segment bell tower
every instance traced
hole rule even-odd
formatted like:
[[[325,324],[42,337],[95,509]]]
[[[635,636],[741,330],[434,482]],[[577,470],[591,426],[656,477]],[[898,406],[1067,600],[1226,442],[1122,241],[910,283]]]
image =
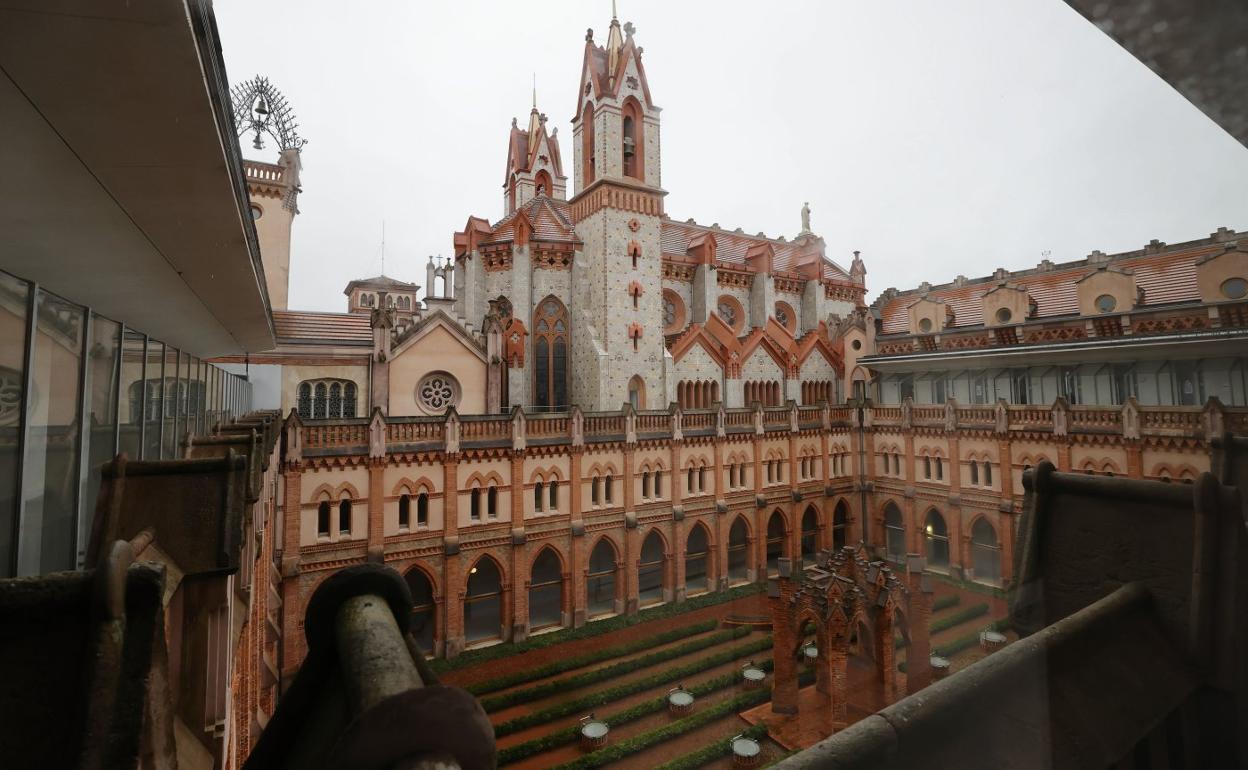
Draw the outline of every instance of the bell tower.
[[[513,118],[509,136],[507,165],[504,183],[504,216],[508,216],[535,197],[546,197],[558,200],[566,200],[567,179],[563,171],[556,127],[547,132],[547,116],[538,110],[535,89],[527,128],[520,128],[517,120]]]
[[[247,134],[252,134],[251,156],[266,150],[267,140],[274,142],[279,153],[277,163],[249,160],[243,162],[251,204],[250,213],[254,221],[271,308],[279,311],[288,307],[291,232],[294,218],[299,212],[297,202],[301,187],[301,150],[306,141],[298,135],[293,113],[284,96],[262,75],[234,86],[231,96],[237,136],[243,140]]]
[[[626,401],[652,408],[666,407],[662,322],[661,253],[660,231],[665,191],[661,188],[660,139],[660,108],[653,102],[632,23],[622,25],[613,13],[605,46],[596,45],[592,30],[587,32],[573,130],[575,195],[569,203],[577,234],[586,246],[574,266],[573,364],[580,375],[573,382],[573,400],[592,409],[617,409]]]

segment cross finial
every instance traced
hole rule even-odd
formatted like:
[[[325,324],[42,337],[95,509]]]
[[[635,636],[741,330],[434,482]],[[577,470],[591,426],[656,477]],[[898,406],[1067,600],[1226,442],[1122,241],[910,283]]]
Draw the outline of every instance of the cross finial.
[[[635,34],[636,28],[634,24],[630,21],[631,22],[626,22],[623,26],[623,30],[627,36],[631,38]]]

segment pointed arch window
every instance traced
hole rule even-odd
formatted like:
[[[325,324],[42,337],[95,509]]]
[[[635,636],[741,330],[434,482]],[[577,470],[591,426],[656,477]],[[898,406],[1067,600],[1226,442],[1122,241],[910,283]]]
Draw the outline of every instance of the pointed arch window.
[[[297,397],[296,401],[299,417],[306,419],[327,419],[354,418],[357,414],[357,385],[350,380],[322,379],[302,381],[296,390]]]
[[[566,308],[561,301],[549,295],[538,306],[534,316],[534,401],[537,406],[558,407],[567,405],[567,354],[569,319]]]

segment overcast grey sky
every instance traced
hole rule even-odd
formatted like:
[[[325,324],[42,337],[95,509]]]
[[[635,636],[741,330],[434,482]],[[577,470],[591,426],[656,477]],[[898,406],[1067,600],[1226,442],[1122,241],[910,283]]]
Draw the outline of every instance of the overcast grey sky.
[[[1035,266],[1046,250],[1055,262],[1141,247],[1153,237],[1173,243],[1205,236],[1219,226],[1248,228],[1243,180],[1248,179],[1248,152],[1130,55],[1059,0],[825,1],[619,0],[620,19],[635,23],[653,97],[662,108],[662,176],[669,216],[792,238],[799,231],[801,202],[810,200],[813,229],[826,239],[829,256],[847,267],[852,250],[862,250],[871,298],[884,289]],[[525,123],[535,73],[539,105],[559,131],[566,172],[571,173],[571,127],[587,26],[604,43],[610,19],[610,0],[529,2],[370,0],[215,0],[228,74],[234,83],[264,73],[288,96],[309,143],[304,150],[303,193],[293,235],[291,307],[343,311],[347,281],[379,273],[382,220],[386,220],[386,274],[423,285],[426,255],[450,255],[452,235],[472,213],[496,221],[501,215],[507,132],[513,115]],[[244,153],[273,161],[277,152],[257,153],[243,140]]]

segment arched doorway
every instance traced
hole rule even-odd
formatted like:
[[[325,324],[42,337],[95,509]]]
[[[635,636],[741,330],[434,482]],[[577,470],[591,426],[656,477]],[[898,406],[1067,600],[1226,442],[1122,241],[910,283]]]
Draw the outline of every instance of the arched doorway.
[[[801,554],[805,565],[813,564],[818,550],[818,512],[814,505],[809,505],[804,513],[801,522]]]
[[[433,653],[436,640],[436,604],[432,582],[420,568],[413,567],[404,576],[413,599],[411,631],[421,650],[427,654]]]
[[[629,380],[628,391],[628,396],[629,402],[633,409],[638,411],[646,409],[645,382],[639,375],[635,375]]]
[[[848,537],[848,507],[844,500],[840,500],[834,508],[833,531],[833,547],[834,551],[838,551],[842,549],[847,545]]]
[[[948,570],[950,562],[950,549],[948,531],[944,517],[935,509],[930,509],[927,514],[924,527],[924,534],[928,566],[942,570]]]
[[[972,561],[974,572],[974,580],[992,583],[999,583],[1001,579],[1000,564],[1001,550],[996,531],[988,520],[981,516],[972,525],[971,539]]]
[[[464,626],[465,640],[469,643],[502,637],[502,591],[501,570],[492,558],[484,556],[469,571],[466,594],[464,602]]]
[[[561,561],[554,550],[548,547],[542,550],[534,561],[531,570],[529,590],[529,626],[531,631],[563,625],[563,586]]]
[[[780,511],[775,510],[768,521],[766,547],[766,561],[768,574],[778,574],[778,560],[787,553],[786,530],[784,518]]]
[[[706,528],[699,524],[694,526],[687,537],[685,553],[685,585],[686,595],[690,595],[710,591],[708,564],[709,540]]]
[[[728,577],[730,583],[748,581],[748,527],[743,517],[738,516],[730,529],[728,547]]]
[[[587,595],[588,611],[591,617],[618,612],[617,601],[617,553],[611,541],[604,537],[599,540],[591,553],[587,578]]]
[[[664,602],[664,583],[665,561],[664,544],[662,538],[657,531],[652,530],[643,541],[638,569],[638,599],[641,606]]]
[[[884,513],[886,557],[895,562],[903,562],[906,552],[906,536],[904,520],[901,512],[893,502],[887,502]]]
[[[541,301],[534,313],[533,338],[534,364],[534,386],[533,401],[536,406],[555,407],[567,405],[567,352],[569,320],[566,308],[560,300],[553,296],[549,296]]]

